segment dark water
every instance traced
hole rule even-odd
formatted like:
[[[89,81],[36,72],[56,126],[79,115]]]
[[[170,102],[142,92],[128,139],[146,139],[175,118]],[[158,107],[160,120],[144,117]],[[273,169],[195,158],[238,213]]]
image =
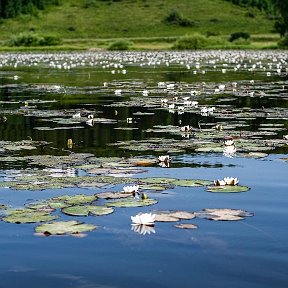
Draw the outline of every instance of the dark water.
[[[77,288],[120,287],[252,287],[288,287],[288,242],[287,221],[288,193],[287,163],[282,158],[287,157],[287,144],[267,152],[268,156],[259,159],[242,157],[239,153],[232,158],[227,158],[221,153],[173,153],[171,168],[162,168],[157,165],[148,168],[140,177],[174,177],[184,179],[222,179],[227,176],[236,177],[251,189],[245,193],[207,193],[204,187],[177,187],[168,193],[154,196],[159,202],[154,207],[130,208],[117,208],[113,214],[100,217],[76,217],[81,221],[98,225],[100,229],[88,233],[84,239],[69,236],[41,237],[33,235],[36,224],[13,224],[0,222],[1,259],[0,264],[1,288],[31,287],[73,287]],[[45,148],[24,152],[12,152],[13,156],[40,154],[67,155],[67,139],[72,138],[74,143],[72,152],[91,153],[98,157],[128,157],[133,155],[153,158],[160,153],[123,150],[109,144],[119,141],[148,139],[152,137],[174,138],[181,140],[181,136],[145,131],[156,125],[191,125],[195,127],[200,123],[203,127],[222,122],[237,123],[242,120],[244,130],[257,131],[266,124],[280,125],[273,135],[263,137],[279,139],[288,134],[287,107],[288,92],[287,67],[287,53],[279,51],[230,52],[209,51],[193,53],[125,53],[1,54],[0,86],[1,114],[0,136],[2,141],[21,141],[30,137],[34,140],[50,142]],[[220,208],[243,209],[255,215],[240,221],[209,221],[205,219],[191,219],[200,228],[193,230],[173,228],[174,223],[155,223],[155,233],[142,235],[132,231],[130,216],[153,209],[198,211],[205,208]],[[190,97],[201,105],[215,106],[218,110],[230,108],[248,109],[263,113],[250,118],[229,120],[195,113],[172,113],[160,106],[148,107],[140,104],[140,100],[145,98],[141,92],[147,89],[150,97],[159,98],[190,95],[191,90],[204,91],[199,95]],[[0,188],[0,202],[17,208],[32,200],[43,199],[66,194],[93,194],[104,189],[90,189],[70,188],[35,191]],[[50,117],[43,117],[41,111],[67,111],[75,113],[84,109],[91,112],[98,117],[117,120],[112,123],[97,123],[91,126],[82,123],[80,128],[48,121]],[[29,163],[1,161],[1,174],[2,180],[13,171],[32,167]],[[236,81],[241,89],[233,92],[231,87],[218,94],[213,89],[221,83],[227,86]],[[131,99],[135,96],[139,98],[139,104],[114,105]],[[176,85],[172,92],[158,86],[159,82]],[[136,116],[132,113],[141,111],[155,114]],[[119,191],[123,185],[117,185],[109,190]],[[22,105],[28,112],[16,113]],[[50,127],[64,129],[42,130],[37,128]],[[71,220],[69,216],[61,215],[61,220]],[[122,89],[121,95],[115,95],[115,89]],[[126,123],[131,116],[133,123]],[[138,128],[131,131],[122,128]],[[6,156],[5,152],[1,152],[2,157]]]

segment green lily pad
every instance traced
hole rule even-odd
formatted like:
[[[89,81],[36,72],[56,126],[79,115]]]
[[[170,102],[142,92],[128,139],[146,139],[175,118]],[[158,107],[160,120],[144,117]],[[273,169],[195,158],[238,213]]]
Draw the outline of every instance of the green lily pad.
[[[77,195],[72,196],[66,195],[60,196],[52,198],[52,202],[57,201],[66,203],[70,205],[80,204],[89,203],[90,203],[96,200],[97,198],[97,196],[95,195],[89,195],[79,194]]]
[[[207,189],[208,192],[232,193],[245,192],[246,192],[251,189],[250,188],[246,186],[237,185],[233,186],[229,185],[224,185],[226,186],[208,186]]]
[[[177,186],[189,187],[193,187],[204,186],[210,185],[214,182],[207,180],[201,180],[199,179],[195,180],[179,179],[172,182],[171,183]]]
[[[139,178],[137,179],[143,183],[148,184],[168,184],[174,182],[172,181],[177,181],[177,179],[173,178],[156,177],[151,177],[153,178]]]
[[[147,199],[141,200],[143,199],[139,200],[133,198],[126,199],[119,201],[115,201],[106,203],[106,206],[111,207],[140,207],[153,205],[157,203],[158,201],[154,199],[149,198]]]
[[[42,201],[39,201],[34,203],[30,203],[26,205],[26,207],[32,209],[40,211],[51,209],[58,209],[65,208],[65,207],[77,204],[83,204],[90,203],[96,200],[97,196],[93,195],[89,195],[79,194],[78,195],[68,196],[70,195],[65,195],[56,197]]]
[[[0,205],[0,210],[5,210],[9,207],[7,205],[1,204]]]
[[[3,221],[10,223],[18,223],[16,224],[25,223],[30,223],[45,222],[57,219],[60,217],[56,215],[52,215],[49,213],[41,211],[37,211],[28,209],[20,209],[16,210],[11,210],[7,211],[8,215],[2,218]]]
[[[75,216],[86,216],[90,215],[97,216],[110,214],[114,212],[114,209],[110,207],[101,206],[89,205],[75,205],[77,206],[73,206],[67,207],[62,209],[62,212],[68,215]]]
[[[151,185],[153,184],[149,185],[150,184],[146,185],[140,185],[140,189],[142,190],[157,191],[163,191],[167,189],[168,188],[167,184],[166,186],[162,185]]]
[[[115,199],[126,198],[131,197],[131,194],[127,193],[119,192],[101,192],[96,194],[97,198],[104,199]]]
[[[40,225],[35,228],[36,233],[42,233],[45,235],[57,235],[72,234],[76,234],[80,233],[87,232],[97,229],[97,226],[96,226],[89,224],[85,224],[81,222],[72,220],[70,221],[62,221],[44,224]]]
[[[254,158],[258,159],[260,158],[264,158],[268,156],[268,154],[267,153],[255,152],[250,152],[248,153],[240,156],[243,156],[241,157]]]

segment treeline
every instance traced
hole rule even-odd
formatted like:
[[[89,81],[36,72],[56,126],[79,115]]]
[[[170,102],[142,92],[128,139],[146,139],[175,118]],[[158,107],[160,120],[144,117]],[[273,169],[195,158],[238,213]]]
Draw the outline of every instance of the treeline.
[[[248,6],[256,8],[260,10],[267,11],[265,12],[270,12],[273,8],[272,1],[270,0],[225,0],[231,2],[236,5],[243,6]]]
[[[59,4],[59,0],[0,0],[0,18],[13,18],[21,14],[33,14],[38,10],[43,10],[48,5],[57,5]]]

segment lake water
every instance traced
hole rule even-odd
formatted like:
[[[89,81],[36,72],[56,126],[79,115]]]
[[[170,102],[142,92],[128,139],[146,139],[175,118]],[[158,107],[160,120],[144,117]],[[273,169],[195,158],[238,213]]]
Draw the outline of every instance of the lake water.
[[[30,53],[0,53],[0,118],[0,175],[1,181],[0,202],[3,206],[0,234],[1,254],[1,288],[30,287],[92,288],[124,287],[252,287],[288,287],[288,208],[287,154],[288,150],[288,59],[286,51],[224,51],[172,52],[144,52]],[[114,208],[114,213],[103,216],[70,216],[57,209],[50,213],[59,217],[56,221],[76,220],[97,226],[97,229],[83,234],[41,236],[34,231],[40,223],[36,220],[32,223],[12,223],[5,218],[11,209],[22,209],[32,203],[64,195],[92,195],[104,192],[120,192],[128,184],[140,184],[140,193],[145,192],[149,198],[157,200],[157,204],[142,207]],[[142,212],[178,211],[197,212],[195,218],[170,222],[156,221],[147,234],[134,232],[130,217]],[[201,211],[208,208],[240,209],[250,213],[238,221],[213,221],[201,216]],[[209,192],[207,186],[214,187],[213,180],[235,177],[248,191],[239,193]],[[194,187],[169,182],[172,178],[210,180],[211,184]],[[198,229],[178,229],[174,224],[194,223]],[[155,187],[145,190],[150,178],[162,178]],[[228,141],[233,139],[236,152],[224,153]],[[158,156],[171,156],[171,163],[159,162]],[[98,200],[91,205],[105,205],[107,199]],[[98,175],[112,177],[105,179],[91,178]],[[89,123],[88,115],[95,116]],[[127,167],[138,171],[127,172]],[[73,144],[67,146],[68,138]]]

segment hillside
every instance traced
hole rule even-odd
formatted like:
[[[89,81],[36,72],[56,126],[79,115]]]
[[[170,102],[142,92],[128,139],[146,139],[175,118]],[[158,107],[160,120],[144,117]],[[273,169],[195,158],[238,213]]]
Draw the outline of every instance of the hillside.
[[[176,37],[195,32],[199,32],[203,34],[222,35],[230,35],[232,32],[243,31],[253,34],[269,34],[273,29],[273,21],[268,19],[263,13],[255,8],[246,8],[234,5],[230,2],[223,0],[120,0],[121,1],[104,0],[62,0],[58,6],[51,6],[47,9],[43,11],[39,11],[37,16],[22,15],[14,19],[2,20],[1,25],[0,40],[8,40],[12,35],[16,35],[21,32],[34,31],[41,35],[49,33],[56,34],[67,43],[71,43],[77,41],[94,41],[93,39],[117,38],[154,37]],[[175,12],[184,20],[184,24],[172,24],[166,21],[164,21]],[[184,25],[188,20],[189,25]]]

